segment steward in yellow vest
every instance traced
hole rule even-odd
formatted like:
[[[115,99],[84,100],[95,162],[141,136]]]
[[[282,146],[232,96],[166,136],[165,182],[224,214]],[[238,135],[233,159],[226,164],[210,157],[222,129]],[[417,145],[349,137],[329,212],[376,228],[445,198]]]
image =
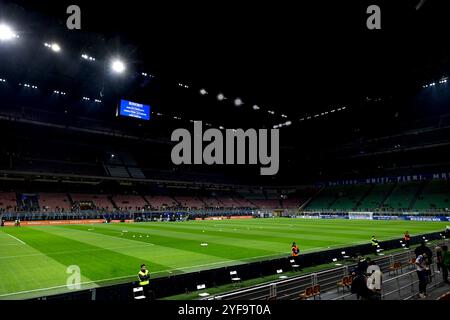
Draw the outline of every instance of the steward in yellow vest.
[[[149,272],[146,268],[145,264],[142,264],[141,267],[141,269],[138,274],[139,281],[139,285],[144,287],[149,285],[149,281],[150,277]],[[144,289],[145,291],[145,288]]]

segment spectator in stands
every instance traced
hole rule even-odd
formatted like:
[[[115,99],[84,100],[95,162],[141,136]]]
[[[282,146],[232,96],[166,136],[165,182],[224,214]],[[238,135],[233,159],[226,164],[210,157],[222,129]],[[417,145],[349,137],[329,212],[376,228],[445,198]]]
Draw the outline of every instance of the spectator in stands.
[[[442,267],[443,269],[443,263],[442,248],[440,246],[436,246],[435,248],[436,254],[436,261],[437,269],[436,273],[440,273],[441,269]]]
[[[415,261],[417,273],[419,280],[419,297],[424,299],[427,295],[426,291],[426,287],[428,282],[427,271],[427,253],[423,253],[418,256]]]
[[[370,276],[376,271],[381,271],[380,267],[373,261],[370,260],[370,258],[368,258],[368,266],[366,270],[366,274],[369,276]]]
[[[406,231],[404,235],[404,239],[403,237],[405,243],[405,247],[409,249],[410,247],[410,243],[411,237],[408,231]]]
[[[366,259],[361,256],[358,259],[358,263],[356,269],[355,268],[355,272],[357,275],[361,274],[365,275],[367,271],[368,265],[368,259],[370,262],[370,258],[368,258]]]
[[[426,246],[426,242],[424,241],[422,241],[420,246],[415,249],[415,253],[417,258],[420,255],[426,254],[426,262],[425,260],[426,266],[426,271],[428,282],[431,282],[431,269],[430,267],[432,263],[433,252],[432,251],[430,248]]]
[[[372,291],[374,293],[369,297],[374,300],[381,300],[381,296],[382,278],[382,273],[378,266],[374,265],[371,266],[374,267],[378,267],[378,269],[373,269],[372,273],[368,276],[367,281],[367,285],[368,289]],[[371,267],[369,265],[368,272]]]
[[[449,284],[448,275],[448,274],[450,270],[450,252],[448,251],[448,247],[449,246],[445,245],[443,246],[442,247],[442,267],[443,279],[445,283]]]
[[[357,298],[357,299],[366,300],[371,300],[374,296],[374,292],[368,288],[367,283],[367,277],[362,273],[358,273],[360,274],[355,274],[355,276],[352,281],[351,288],[351,293],[356,294]]]

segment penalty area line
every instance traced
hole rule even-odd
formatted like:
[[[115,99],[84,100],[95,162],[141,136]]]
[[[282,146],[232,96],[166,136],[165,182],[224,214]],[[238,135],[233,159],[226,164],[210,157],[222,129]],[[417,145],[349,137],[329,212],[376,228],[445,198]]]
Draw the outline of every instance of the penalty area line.
[[[23,241],[19,239],[14,236],[11,235],[7,233],[7,235],[8,235],[18,241],[22,244],[26,245],[27,244]]]

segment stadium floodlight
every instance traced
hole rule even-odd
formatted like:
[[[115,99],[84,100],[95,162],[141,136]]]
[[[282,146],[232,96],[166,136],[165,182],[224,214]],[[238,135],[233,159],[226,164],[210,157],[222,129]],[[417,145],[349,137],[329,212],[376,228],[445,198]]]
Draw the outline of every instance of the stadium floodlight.
[[[287,115],[284,114],[280,115],[284,118],[287,118]]]
[[[52,43],[50,49],[51,47],[51,50],[55,52],[59,52],[61,51],[61,47],[56,43]]]
[[[201,95],[206,95],[207,93],[206,89],[202,88],[203,89],[199,89],[201,90],[199,91]]]
[[[225,97],[224,94],[220,93],[217,95],[217,100],[222,101],[226,98]]]
[[[291,125],[291,121],[289,121],[285,122],[286,127],[287,126],[290,126]]]
[[[111,67],[114,72],[119,73],[123,73],[125,70],[125,64],[120,60],[113,60],[111,64]]]
[[[3,24],[1,24],[0,27],[0,41],[8,41],[13,39],[14,38],[18,38],[18,35],[12,30],[10,26]]]
[[[225,128],[223,126],[219,126],[219,129],[222,130]]]
[[[8,41],[12,39],[17,37],[17,36],[11,28],[11,27],[5,24],[0,24],[0,41]]]
[[[90,56],[86,54],[82,54],[81,57],[85,60],[91,61],[95,61],[95,58]]]
[[[253,109],[255,110],[259,110],[261,108],[257,105],[253,105]]]
[[[236,98],[234,101],[235,106],[239,107],[240,106],[244,103],[243,102],[240,98]]]

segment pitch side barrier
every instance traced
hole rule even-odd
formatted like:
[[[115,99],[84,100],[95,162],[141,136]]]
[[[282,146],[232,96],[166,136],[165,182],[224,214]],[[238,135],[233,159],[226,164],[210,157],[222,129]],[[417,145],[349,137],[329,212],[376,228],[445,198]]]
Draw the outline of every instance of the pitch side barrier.
[[[277,270],[282,270],[285,272],[294,270],[290,261],[291,257],[287,256],[282,258],[253,262],[230,266],[180,274],[165,277],[155,278],[151,279],[151,288],[155,298],[160,298],[197,291],[197,285],[205,285],[206,289],[231,283],[230,271],[237,271],[237,273],[242,280],[254,279],[277,274]],[[86,290],[75,291],[62,294],[49,296],[36,299],[61,300],[133,300],[133,288],[137,286],[137,282],[128,282],[126,283],[104,286],[92,289]],[[372,249],[370,243],[332,249],[304,254],[300,254],[299,264],[304,268],[316,266],[330,263],[336,258],[336,263],[345,259],[341,251],[345,250],[345,255],[352,257],[372,253]],[[411,244],[417,244],[421,242],[424,236],[428,241],[443,239],[440,232],[436,232],[412,237]],[[385,250],[402,248],[400,238],[380,242],[380,246]]]
[[[302,211],[302,212],[290,215],[291,218],[318,219],[338,219],[361,220],[395,220],[418,221],[441,222],[450,222],[450,212],[399,212],[395,211],[391,212],[388,211],[384,212],[354,212],[340,211],[318,210],[314,210],[312,211]]]

